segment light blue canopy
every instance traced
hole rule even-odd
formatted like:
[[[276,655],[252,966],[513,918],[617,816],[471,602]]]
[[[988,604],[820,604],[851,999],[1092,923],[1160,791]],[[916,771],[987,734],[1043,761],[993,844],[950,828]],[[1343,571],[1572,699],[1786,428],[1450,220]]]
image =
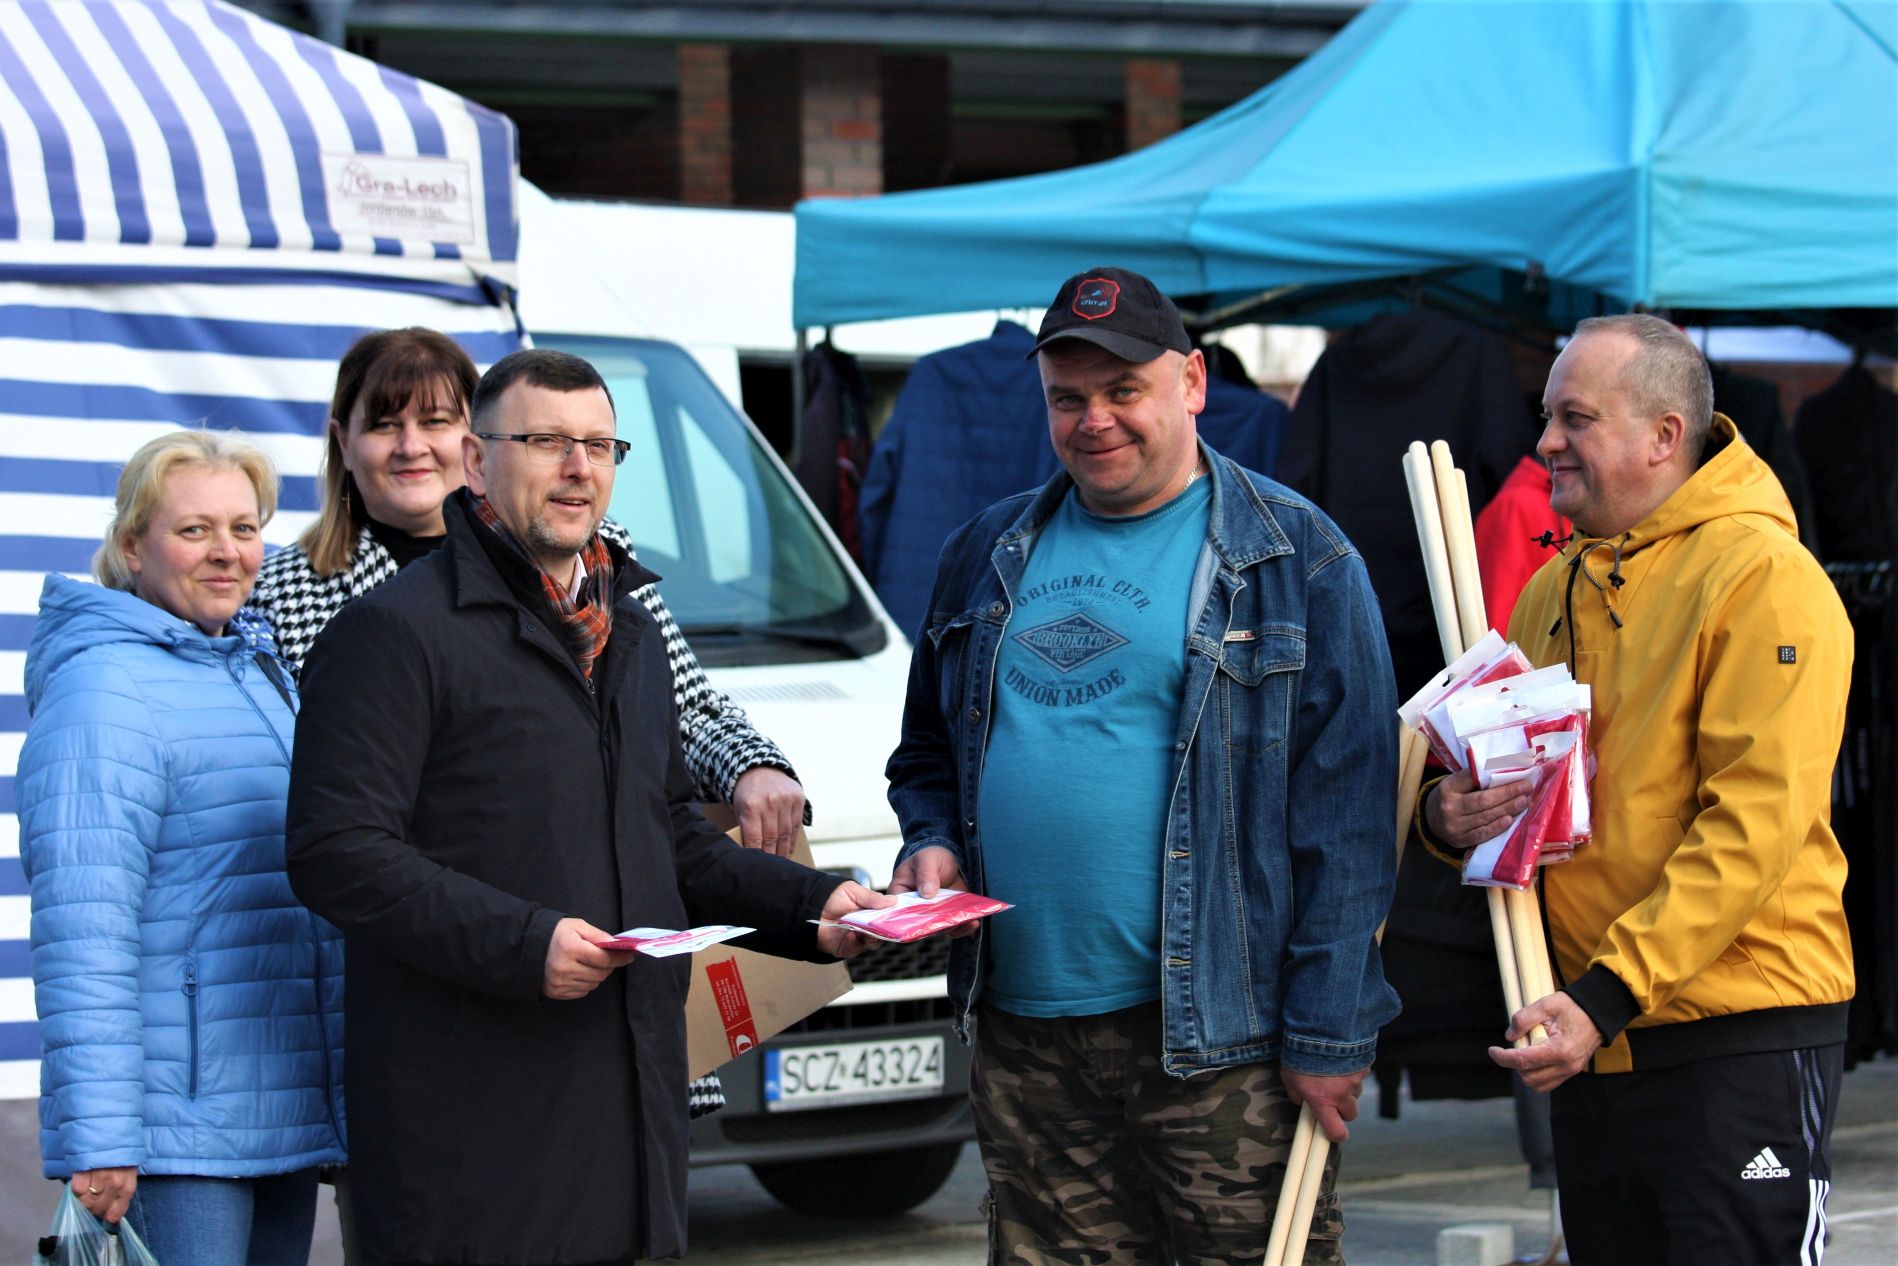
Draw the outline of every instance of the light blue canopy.
[[[1617,310],[1636,305],[1675,312],[1898,308],[1898,10],[1889,0],[1563,0],[1476,3],[1469,0],[1382,0],[1296,69],[1237,105],[1160,143],[1107,162],[1051,174],[854,201],[811,201],[798,205],[794,318],[800,327],[956,310],[1044,305],[1063,276],[1107,262],[1139,269],[1176,297],[1199,297],[1199,313],[1280,287],[1343,287],[1380,278],[1431,276],[1546,278],[1558,293]]]

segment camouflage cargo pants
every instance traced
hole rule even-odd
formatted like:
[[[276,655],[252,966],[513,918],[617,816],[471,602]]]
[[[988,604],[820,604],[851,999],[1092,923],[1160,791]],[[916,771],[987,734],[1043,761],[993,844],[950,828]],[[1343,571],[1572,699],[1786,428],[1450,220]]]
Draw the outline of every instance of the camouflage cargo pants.
[[[1253,1065],[1179,1079],[1161,1069],[1160,1009],[1157,1002],[1096,1016],[1037,1019],[981,1008],[970,1084],[978,1136],[989,1185],[989,1262],[1009,1266],[1107,1266],[1115,1264],[1214,1266],[1262,1261],[1298,1113],[1279,1080],[1277,1064]],[[1338,1245],[1344,1221],[1334,1192],[1338,1151],[1333,1148],[1304,1261],[1307,1266],[1344,1266]]]

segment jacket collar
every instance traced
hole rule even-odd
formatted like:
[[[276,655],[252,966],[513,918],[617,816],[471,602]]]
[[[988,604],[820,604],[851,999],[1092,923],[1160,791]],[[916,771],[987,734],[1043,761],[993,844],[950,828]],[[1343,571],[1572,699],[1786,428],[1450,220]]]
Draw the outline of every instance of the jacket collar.
[[[128,592],[55,573],[46,576],[27,654],[24,675],[29,711],[35,709],[55,671],[80,654],[105,645],[129,644],[154,646],[185,659],[210,664],[222,664],[230,656],[246,649],[244,640],[233,632],[214,638],[184,619]]]
[[[472,518],[472,494],[465,488],[452,492],[443,507],[448,539],[442,548],[449,554],[456,606],[495,605],[518,607],[522,605],[481,544],[477,533],[487,530]],[[613,594],[616,603],[637,589],[660,578],[638,562],[610,537],[602,537],[615,566]]]
[[[1208,466],[1212,489],[1208,542],[1227,567],[1235,571],[1250,567],[1267,558],[1294,552],[1293,545],[1257,488],[1236,463],[1220,455],[1201,440],[1197,444]],[[1064,468],[1055,473],[997,541],[998,547],[1033,538],[1053,515],[1074,484]]]

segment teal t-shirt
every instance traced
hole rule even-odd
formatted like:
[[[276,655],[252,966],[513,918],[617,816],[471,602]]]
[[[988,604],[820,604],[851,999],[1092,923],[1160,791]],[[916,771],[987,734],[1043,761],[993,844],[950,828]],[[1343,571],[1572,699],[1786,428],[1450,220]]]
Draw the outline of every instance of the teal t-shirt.
[[[1097,1014],[1150,1001],[1160,993],[1159,945],[1164,834],[1183,679],[1189,589],[1208,529],[1211,480],[1201,479],[1156,511],[1122,518],[1093,515],[1070,493],[1034,542],[1000,651],[979,800],[979,822],[988,893],[1017,907],[986,924],[992,953],[985,997],[1004,1011],[1036,1017]]]

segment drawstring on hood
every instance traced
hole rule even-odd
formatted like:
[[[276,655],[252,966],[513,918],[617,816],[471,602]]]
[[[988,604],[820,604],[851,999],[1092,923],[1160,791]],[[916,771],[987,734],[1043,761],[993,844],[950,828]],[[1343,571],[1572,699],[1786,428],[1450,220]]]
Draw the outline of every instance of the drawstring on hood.
[[[1613,628],[1618,631],[1624,627],[1624,621],[1615,607],[1614,596],[1626,582],[1621,572],[1622,546],[1632,538],[1632,533],[1625,533],[1617,540],[1598,540],[1580,547],[1568,563],[1569,575],[1564,594],[1564,615],[1556,620],[1549,630],[1548,637],[1555,637],[1566,624],[1573,625],[1573,595],[1577,578],[1584,577],[1597,589]],[[1607,577],[1608,585],[1604,585],[1589,565],[1589,557],[1604,548],[1611,549],[1611,560]],[[1567,661],[1572,673],[1575,666],[1574,638],[1571,634]]]
[[[1624,625],[1614,606],[1614,594],[1626,583],[1620,571],[1622,556],[1622,544],[1630,539],[1631,534],[1625,534],[1617,541],[1600,540],[1579,551],[1571,565],[1598,590],[1613,626],[1618,630]],[[1589,566],[1589,557],[1605,547],[1612,551],[1608,579],[1613,589],[1603,585]]]

